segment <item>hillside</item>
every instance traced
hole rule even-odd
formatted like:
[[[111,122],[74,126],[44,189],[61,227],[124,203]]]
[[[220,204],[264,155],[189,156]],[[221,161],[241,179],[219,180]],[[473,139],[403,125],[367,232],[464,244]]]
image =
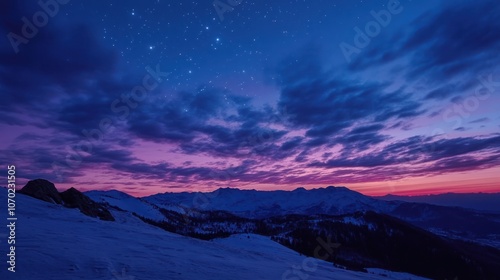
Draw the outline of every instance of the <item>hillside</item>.
[[[4,269],[0,270],[0,279],[46,280],[91,279],[113,280],[134,279],[218,279],[294,279],[292,274],[286,273],[296,266],[301,267],[307,258],[272,241],[268,238],[256,235],[235,236],[225,240],[204,241],[170,233],[145,223],[130,213],[111,209],[116,221],[104,221],[84,215],[77,209],[71,209],[18,194],[17,199],[17,215],[19,219],[17,231],[17,247],[18,255],[15,274]],[[375,275],[339,269],[324,261],[315,260],[314,270],[302,271],[314,279],[370,279],[375,280],[388,279],[422,279],[404,274],[403,278],[399,274],[375,270],[390,277]],[[6,200],[6,191],[0,191],[0,200]],[[308,268],[314,265],[306,262]]]

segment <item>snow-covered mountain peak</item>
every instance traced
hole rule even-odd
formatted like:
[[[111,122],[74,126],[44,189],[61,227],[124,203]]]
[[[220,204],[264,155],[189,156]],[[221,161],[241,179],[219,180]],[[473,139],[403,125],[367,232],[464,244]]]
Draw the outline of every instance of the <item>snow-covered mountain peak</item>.
[[[104,203],[121,209],[133,213],[135,213],[140,216],[146,218],[153,220],[160,221],[164,220],[164,215],[160,212],[159,207],[144,200],[139,198],[134,197],[123,192],[115,190],[109,190],[107,191],[91,191],[84,193],[88,196],[93,200],[100,203]]]
[[[285,191],[281,190],[271,191],[243,190],[231,188],[222,188],[209,193],[167,193],[150,196],[143,199],[159,206],[176,204],[203,210],[224,210],[245,217],[262,217],[294,213],[299,214],[338,214],[359,211],[376,210],[380,201],[368,197],[344,187],[336,187],[330,186],[326,188],[319,188],[307,190],[304,188],[298,188],[292,191]]]
[[[124,198],[129,199],[127,198],[132,198],[134,197],[124,192],[112,189],[113,190],[108,190],[100,191],[96,190],[85,192],[86,195],[91,196],[105,196],[120,199]]]

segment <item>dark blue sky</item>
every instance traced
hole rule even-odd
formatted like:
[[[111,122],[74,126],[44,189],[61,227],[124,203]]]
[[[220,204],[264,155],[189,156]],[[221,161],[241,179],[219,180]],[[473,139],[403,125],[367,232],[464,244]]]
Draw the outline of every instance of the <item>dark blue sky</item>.
[[[248,1],[86,1],[66,0],[28,1],[2,1],[0,31],[4,36],[0,43],[0,128],[5,132],[0,139],[1,164],[17,164],[22,180],[41,177],[56,181],[61,187],[100,188],[120,188],[133,194],[146,194],[160,191],[206,190],[225,186],[264,189],[287,189],[305,186],[345,185],[368,194],[491,191],[499,191],[500,116],[498,110],[500,75],[498,52],[500,48],[500,9],[494,1],[273,1],[252,2]]]

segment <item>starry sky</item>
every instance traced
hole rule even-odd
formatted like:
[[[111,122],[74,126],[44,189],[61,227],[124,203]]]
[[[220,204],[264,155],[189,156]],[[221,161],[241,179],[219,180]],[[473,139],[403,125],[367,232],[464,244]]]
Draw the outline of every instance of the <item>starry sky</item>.
[[[411,195],[450,192],[500,192],[500,66],[500,7],[495,1],[377,0],[370,1],[300,0],[253,1],[237,0],[172,1],[158,0],[132,1],[63,0],[21,1],[7,0],[0,3],[0,152],[0,166],[16,165],[18,184],[37,178],[52,180],[59,189],[117,189],[139,196],[162,192],[209,191],[222,187],[265,190],[345,186],[368,195],[401,194]]]

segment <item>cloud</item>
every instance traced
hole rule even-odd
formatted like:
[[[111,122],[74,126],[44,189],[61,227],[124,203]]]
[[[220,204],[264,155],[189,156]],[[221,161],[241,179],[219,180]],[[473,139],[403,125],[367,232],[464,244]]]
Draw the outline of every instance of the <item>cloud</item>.
[[[429,160],[435,160],[482,151],[487,151],[496,153],[500,152],[500,136],[496,135],[485,138],[473,137],[468,137],[449,139],[443,139],[432,142],[425,143],[421,149],[412,149],[407,152],[411,153],[415,153],[421,150],[425,152]]]
[[[427,93],[427,94],[425,97],[426,100],[433,99],[437,99],[439,100],[447,98],[456,94],[456,91],[453,86],[449,85],[445,85],[445,86],[435,89]]]
[[[327,168],[346,168],[357,167],[372,168],[376,167],[391,168],[394,174],[402,173],[408,175],[416,172],[411,169],[395,171],[402,165],[414,165],[423,175],[423,169],[429,175],[445,171],[462,171],[468,169],[480,168],[485,164],[496,162],[492,159],[500,152],[500,136],[496,135],[492,135],[488,137],[472,137],[434,140],[434,137],[425,137],[417,136],[395,142],[388,145],[379,150],[372,151],[366,154],[352,154],[347,158],[345,153],[341,156],[322,161],[314,161],[307,165],[310,167]],[[420,165],[427,165],[422,169]]]
[[[371,125],[358,127],[354,129],[349,133],[354,134],[361,134],[373,132],[379,131],[383,129],[385,125],[381,124],[373,124]]]
[[[218,157],[244,158],[250,155],[265,157],[274,157],[279,150],[273,153],[263,153],[264,150],[274,151],[273,146],[280,141],[289,132],[281,128],[281,117],[278,111],[269,107],[258,109],[249,105],[250,99],[235,95],[221,89],[200,87],[194,91],[186,91],[175,93],[172,98],[163,102],[147,103],[133,112],[127,120],[127,128],[134,136],[144,140],[160,143],[172,143],[177,145],[177,152],[185,154],[206,154]]]
[[[477,84],[475,77],[481,73],[486,72],[491,73],[500,61],[497,54],[500,44],[500,23],[496,20],[500,14],[500,8],[494,0],[482,0],[473,2],[463,1],[447,5],[442,9],[426,13],[415,19],[411,28],[407,29],[403,34],[399,33],[387,40],[378,40],[370,45],[370,49],[359,56],[350,66],[351,70],[361,70],[386,64],[390,62],[398,61],[405,66],[398,66],[405,71],[408,79],[413,80],[425,77],[428,86],[441,85],[447,80],[449,85],[440,87],[427,93],[425,99],[442,99],[456,94]],[[473,79],[469,79],[472,74]]]
[[[244,160],[240,165],[227,167],[228,168],[216,168],[201,166],[174,166],[168,163],[159,163],[155,164],[131,162],[116,162],[111,165],[111,168],[120,171],[125,172],[132,178],[137,180],[142,179],[152,179],[159,180],[166,183],[172,183],[172,182],[193,184],[203,180],[206,184],[218,181],[227,181],[240,180],[242,174],[248,172],[251,166],[255,165],[255,162],[251,160]]]
[[[335,139],[340,140],[339,136],[350,137],[352,141],[366,140],[352,134],[359,134],[363,131],[375,130],[382,130],[385,123],[391,121],[409,120],[425,113],[421,103],[416,101],[402,89],[389,89],[390,84],[377,82],[361,82],[354,80],[339,79],[337,75],[328,71],[322,71],[323,67],[318,64],[319,59],[308,53],[304,54],[300,53],[287,60],[302,65],[298,67],[292,63],[282,63],[287,66],[280,69],[282,78],[280,82],[281,92],[277,107],[288,112],[287,119],[289,126],[295,129],[305,129],[305,135],[308,139],[307,144],[312,147],[324,145],[330,143]],[[349,135],[345,133],[354,128],[358,129]],[[359,123],[365,126],[356,128]],[[365,135],[369,137],[375,135]]]
[[[476,119],[468,123],[482,123],[490,121],[490,119],[486,117],[481,118],[477,119]]]
[[[1,107],[5,109],[33,107],[39,109],[47,109],[46,105],[58,102],[63,97],[68,98],[77,96],[83,91],[100,93],[99,86],[106,87],[106,79],[109,79],[116,63],[114,53],[104,48],[96,41],[88,27],[81,26],[58,30],[53,30],[48,26],[42,31],[34,39],[27,44],[19,54],[15,54],[11,49],[0,49],[0,70],[2,74],[0,80],[3,89],[0,94],[3,101]]]
[[[94,30],[87,25],[59,24],[54,17],[51,22],[39,30],[36,36],[29,40],[27,44],[20,45],[20,51],[16,54],[9,44],[0,46],[0,98],[2,102],[0,106],[4,116],[0,120],[2,124],[29,126],[52,130],[54,134],[68,133],[82,137],[82,129],[98,129],[100,120],[105,116],[111,114],[110,103],[127,89],[132,88],[130,82],[116,79],[118,58],[114,51],[104,46],[96,36]],[[21,17],[33,14],[32,9],[41,7],[17,1],[6,1],[7,10],[2,9],[2,20],[0,20],[0,31],[19,33],[22,25]]]

